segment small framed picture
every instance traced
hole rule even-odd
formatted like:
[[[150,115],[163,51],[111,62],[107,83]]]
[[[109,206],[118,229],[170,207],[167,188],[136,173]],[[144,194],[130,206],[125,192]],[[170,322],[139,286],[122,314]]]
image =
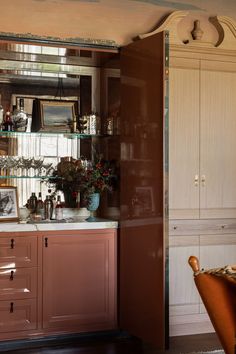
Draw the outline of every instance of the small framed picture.
[[[12,186],[3,186],[5,187],[0,186],[0,222],[5,222],[18,221],[19,219],[18,196],[17,193],[17,188]]]
[[[32,131],[40,131],[53,132],[57,131],[62,132],[71,132],[73,122],[75,121],[78,114],[78,101],[56,100],[49,100],[35,99],[33,104],[32,121]]]
[[[139,204],[144,214],[149,215],[153,214],[155,211],[154,199],[153,195],[153,191],[152,187],[136,187],[136,196]]]

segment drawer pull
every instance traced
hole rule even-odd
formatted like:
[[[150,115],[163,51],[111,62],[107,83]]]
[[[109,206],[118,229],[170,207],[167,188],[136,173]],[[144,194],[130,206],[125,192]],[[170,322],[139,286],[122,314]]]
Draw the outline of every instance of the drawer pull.
[[[13,281],[14,273],[14,271],[11,271],[10,278],[11,281]]]
[[[48,247],[48,240],[47,236],[44,240],[45,242],[45,247]]]
[[[14,313],[13,312],[14,308],[13,310],[14,303],[12,301],[10,304],[10,313]]]
[[[14,239],[11,239],[11,249],[14,249],[15,242]]]

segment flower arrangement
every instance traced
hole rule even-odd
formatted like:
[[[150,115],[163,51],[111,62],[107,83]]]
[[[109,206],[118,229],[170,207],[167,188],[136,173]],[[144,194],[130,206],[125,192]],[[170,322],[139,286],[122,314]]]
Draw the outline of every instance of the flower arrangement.
[[[50,185],[54,185],[55,191],[62,191],[64,194],[66,204],[70,204],[74,207],[76,207],[76,199],[79,191],[83,197],[83,202],[86,206],[88,204],[90,196],[94,193],[98,193],[100,194],[106,189],[111,191],[115,186],[117,182],[116,165],[114,161],[107,161],[100,157],[95,159],[93,162],[85,159],[76,159],[69,157],[61,158],[61,159],[53,173],[48,179],[47,181]],[[66,198],[70,198],[71,200],[67,202]]]

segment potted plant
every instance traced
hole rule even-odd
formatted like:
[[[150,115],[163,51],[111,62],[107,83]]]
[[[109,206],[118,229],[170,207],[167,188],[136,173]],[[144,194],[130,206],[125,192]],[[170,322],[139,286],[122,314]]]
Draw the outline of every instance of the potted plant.
[[[105,190],[112,191],[117,182],[118,178],[115,161],[108,161],[99,156],[93,161],[89,161],[85,159],[76,159],[69,157],[61,158],[61,159],[53,173],[48,179],[47,182],[54,186],[54,193],[61,190],[64,194],[66,207],[74,208],[78,206],[78,202],[77,200],[78,194],[80,194],[82,206],[94,209],[95,206],[90,204],[95,200],[98,208],[100,195]]]

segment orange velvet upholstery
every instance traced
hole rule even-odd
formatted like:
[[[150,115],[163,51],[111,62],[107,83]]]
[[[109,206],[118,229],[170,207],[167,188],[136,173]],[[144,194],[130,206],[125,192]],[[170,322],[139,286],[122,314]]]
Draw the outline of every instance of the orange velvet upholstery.
[[[194,277],[195,283],[209,316],[218,337],[226,354],[235,354],[236,319],[236,282],[228,281],[225,277],[221,277],[213,274],[208,274],[203,272],[199,272],[199,266],[198,259],[192,255],[189,259],[189,263],[196,274]]]

